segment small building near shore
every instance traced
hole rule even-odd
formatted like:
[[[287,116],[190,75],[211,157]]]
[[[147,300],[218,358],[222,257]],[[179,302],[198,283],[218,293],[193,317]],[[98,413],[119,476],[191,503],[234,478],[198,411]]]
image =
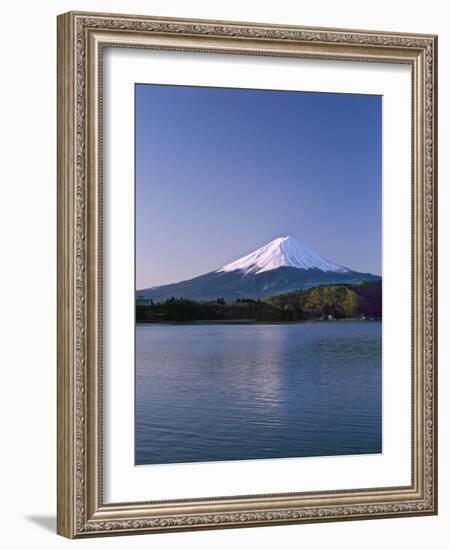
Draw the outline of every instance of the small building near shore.
[[[146,297],[147,296],[137,296],[136,299],[136,305],[139,306],[150,306],[152,301],[151,299]]]

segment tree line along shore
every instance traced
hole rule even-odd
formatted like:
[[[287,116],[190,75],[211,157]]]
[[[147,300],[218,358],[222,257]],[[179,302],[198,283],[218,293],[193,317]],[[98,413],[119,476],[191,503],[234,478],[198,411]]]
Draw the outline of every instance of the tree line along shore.
[[[340,284],[315,287],[272,296],[263,299],[241,298],[227,303],[221,296],[212,301],[198,301],[181,298],[171,298],[158,304],[150,300],[144,305],[136,303],[136,322],[141,323],[162,323],[173,322],[218,321],[281,322],[292,322],[314,320],[355,319],[382,319],[382,281],[365,281],[357,284]]]

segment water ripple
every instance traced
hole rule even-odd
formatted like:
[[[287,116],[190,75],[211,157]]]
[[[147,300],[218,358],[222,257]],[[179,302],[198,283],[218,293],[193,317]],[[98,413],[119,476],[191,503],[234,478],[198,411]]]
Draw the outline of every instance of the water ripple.
[[[136,331],[136,463],[141,464],[171,463],[199,461],[314,456],[381,452],[381,322],[335,322],[281,325],[140,325]]]

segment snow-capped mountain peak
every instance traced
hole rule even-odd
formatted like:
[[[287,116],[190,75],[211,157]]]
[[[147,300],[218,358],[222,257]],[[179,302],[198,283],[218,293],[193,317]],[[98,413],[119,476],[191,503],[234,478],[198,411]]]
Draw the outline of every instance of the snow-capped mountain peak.
[[[292,267],[300,269],[318,269],[325,272],[348,273],[348,269],[325,259],[316,252],[297,239],[288,236],[284,236],[275,239],[267,244],[245,256],[222,267],[218,272],[227,272],[241,270],[246,274],[250,273],[255,274],[276,269],[280,267]]]

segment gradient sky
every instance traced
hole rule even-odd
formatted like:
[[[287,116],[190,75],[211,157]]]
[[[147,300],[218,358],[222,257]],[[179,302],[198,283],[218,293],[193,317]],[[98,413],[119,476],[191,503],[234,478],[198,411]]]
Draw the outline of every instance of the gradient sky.
[[[381,96],[296,92],[136,84],[136,289],[184,280],[211,271],[252,251],[279,236],[290,235],[301,240],[326,258],[357,271],[381,274]]]

